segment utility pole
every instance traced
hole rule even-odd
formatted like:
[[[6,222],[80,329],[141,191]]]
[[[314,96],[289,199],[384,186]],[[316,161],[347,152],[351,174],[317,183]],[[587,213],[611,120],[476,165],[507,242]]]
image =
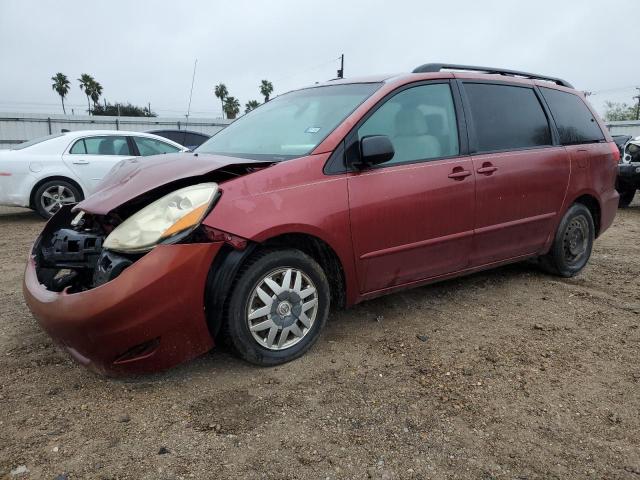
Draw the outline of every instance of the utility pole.
[[[636,120],[640,120],[640,87],[636,87],[636,90],[638,90],[638,95],[633,97],[635,99],[637,99],[636,114]]]
[[[341,54],[340,59],[341,63],[340,68],[337,72],[337,78],[341,79],[344,78],[344,54]]]

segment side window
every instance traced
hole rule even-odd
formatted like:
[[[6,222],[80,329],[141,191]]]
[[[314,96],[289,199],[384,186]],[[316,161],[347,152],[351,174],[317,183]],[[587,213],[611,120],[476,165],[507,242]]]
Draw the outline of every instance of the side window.
[[[73,145],[69,152],[71,154],[86,154],[87,152],[86,147],[84,141],[84,139],[80,139]]]
[[[159,141],[151,138],[141,137],[134,137],[135,142],[137,146],[141,156],[145,156],[169,153],[174,153],[179,151],[179,148],[164,142]]]
[[[358,131],[358,139],[372,135],[386,135],[390,138],[395,150],[395,156],[386,164],[394,164],[459,155],[458,134],[454,104],[449,84],[431,84],[413,87],[402,91],[391,98],[371,115],[361,126]]]
[[[603,134],[598,124],[590,111],[584,102],[579,96],[569,93],[549,88],[541,87],[540,90],[548,104],[552,115],[556,123],[560,136],[560,140],[563,145],[567,145],[600,141],[604,139]]]
[[[101,136],[97,137],[89,137],[84,139],[85,148],[87,154],[96,155],[123,155],[121,156],[131,155],[128,143],[126,137],[122,136]]]
[[[548,120],[534,90],[530,88],[514,86],[464,82],[464,88],[470,104],[471,114],[476,134],[479,152],[485,152],[537,147],[551,145],[552,141]]]

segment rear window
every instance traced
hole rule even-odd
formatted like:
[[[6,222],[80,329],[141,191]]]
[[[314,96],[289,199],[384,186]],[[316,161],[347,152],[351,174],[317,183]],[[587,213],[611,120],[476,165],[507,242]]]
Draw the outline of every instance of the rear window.
[[[552,144],[550,130],[547,118],[535,92],[530,88],[514,86],[465,82],[464,87],[470,104],[479,152],[484,152],[508,150],[546,146]]]
[[[557,126],[560,136],[560,142],[564,145],[597,142],[604,140],[604,136],[597,122],[584,102],[579,96],[569,93],[541,86],[540,90],[546,101]]]

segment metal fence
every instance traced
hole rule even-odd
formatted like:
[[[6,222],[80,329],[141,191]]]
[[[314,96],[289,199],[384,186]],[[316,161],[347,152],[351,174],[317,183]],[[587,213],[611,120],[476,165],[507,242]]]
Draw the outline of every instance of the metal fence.
[[[16,144],[50,134],[59,133],[63,130],[75,131],[80,130],[115,130],[144,131],[162,129],[174,129],[194,131],[212,135],[228,125],[232,121],[224,119],[192,118],[187,122],[185,118],[157,117],[123,117],[101,116],[10,113],[0,113],[0,149],[7,149]]]
[[[607,127],[612,135],[630,135],[634,137],[640,136],[640,121],[636,120],[637,121],[620,121],[606,122]]]

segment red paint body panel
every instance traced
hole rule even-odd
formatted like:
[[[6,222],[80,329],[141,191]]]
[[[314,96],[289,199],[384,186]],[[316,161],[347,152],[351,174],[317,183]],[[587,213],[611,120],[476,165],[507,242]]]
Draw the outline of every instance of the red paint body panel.
[[[319,154],[279,163],[269,168],[221,184],[222,198],[203,223],[208,226],[248,239],[259,242],[288,233],[302,233],[314,236],[328,244],[336,253],[342,264],[347,282],[347,296],[349,303],[354,303],[358,295],[357,285],[352,280],[355,276],[350,230],[346,175],[326,176],[321,172],[329,154]]]
[[[376,290],[467,268],[472,245],[474,213],[474,174],[462,179],[452,179],[447,176],[457,170],[473,171],[471,158],[460,158],[389,167],[350,174],[348,179],[354,254],[357,262],[360,291],[364,292]]]
[[[123,272],[120,276],[104,285],[84,292],[70,294],[48,291],[37,279],[34,260],[30,258],[26,269],[23,289],[27,304],[42,327],[53,338],[67,348],[74,358],[95,370],[112,375],[142,373],[161,370],[203,354],[214,346],[207,328],[203,305],[205,281],[212,261],[222,244],[221,243],[159,246]],[[133,347],[158,339],[156,348],[142,357],[128,363],[114,364],[116,359]]]
[[[476,171],[476,210],[474,244],[471,260],[471,266],[478,266],[522,255],[542,253],[552,227],[562,208],[569,183],[570,171],[570,161],[568,155],[563,147],[551,147],[504,153],[473,155],[473,165]],[[480,170],[489,167],[496,170],[479,174]]]
[[[494,75],[442,72],[406,75],[387,79],[378,91],[357,108],[307,156],[283,162],[220,183],[221,197],[203,222],[207,226],[258,243],[286,234],[307,234],[322,240],[335,252],[344,270],[347,306],[389,292],[485,269],[548,252],[560,219],[575,200],[584,195],[592,196],[599,205],[599,234],[611,225],[619,201],[615,188],[616,169],[610,143],[601,143],[466,156],[331,175],[323,173],[328,159],[350,131],[381,99],[403,85],[426,80],[464,78],[489,79],[556,88],[548,83]],[[101,371],[112,373],[138,373],[165,368],[205,352],[213,345],[204,316],[204,291],[208,271],[222,243],[159,246],[129,267],[118,278],[92,290],[71,294],[48,292],[37,280],[33,259],[27,265],[24,287],[26,302],[45,330],[67,347],[77,359]],[[186,154],[138,159],[122,163],[94,194],[76,207],[94,214],[104,214],[152,189],[180,179],[202,176],[230,164],[266,164],[249,160],[203,154]],[[127,363],[113,364],[130,348],[158,340],[151,350]],[[449,175],[468,171],[468,176],[453,178]],[[607,142],[612,141],[605,127],[600,123]]]

